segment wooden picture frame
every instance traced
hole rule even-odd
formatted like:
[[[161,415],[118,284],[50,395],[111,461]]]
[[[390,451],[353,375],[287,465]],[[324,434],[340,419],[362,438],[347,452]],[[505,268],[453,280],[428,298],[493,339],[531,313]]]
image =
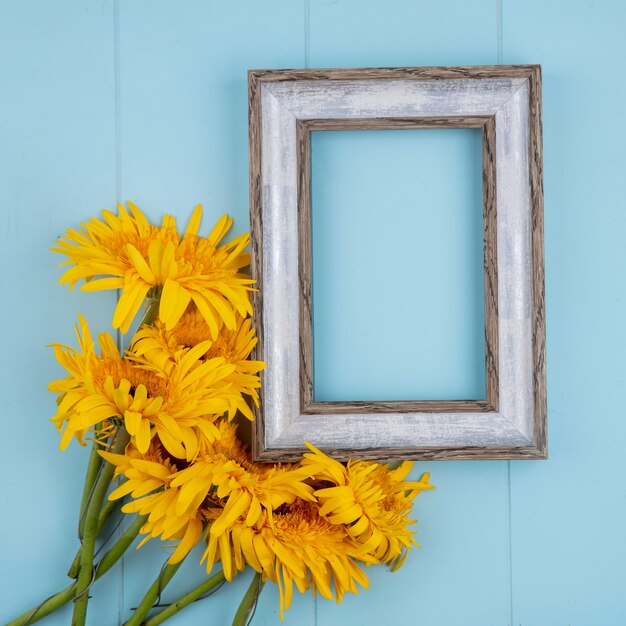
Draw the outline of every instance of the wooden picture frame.
[[[259,290],[252,297],[259,340],[254,358],[268,362],[254,427],[253,452],[258,461],[291,461],[300,458],[307,440],[339,459],[526,459],[547,457],[541,112],[541,66],[489,66],[314,70],[253,70],[249,72],[251,272]],[[418,128],[482,128],[485,327],[485,398],[481,400],[316,402],[313,397],[310,181],[310,135],[311,131],[398,129]]]

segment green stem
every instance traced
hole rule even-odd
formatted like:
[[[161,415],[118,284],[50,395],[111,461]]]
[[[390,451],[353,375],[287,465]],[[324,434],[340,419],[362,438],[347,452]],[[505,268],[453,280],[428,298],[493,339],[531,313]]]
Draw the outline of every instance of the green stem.
[[[129,620],[124,623],[124,626],[140,626],[144,623],[144,619],[153,607],[157,600],[160,594],[173,577],[182,564],[183,560],[174,564],[168,564],[162,569],[157,577],[144,596],[139,605],[135,610]]]
[[[142,325],[151,326],[158,313],[160,304],[160,294],[159,297],[151,299],[147,303],[144,315],[143,316],[138,327],[139,329]]]
[[[139,533],[140,530],[147,520],[147,516],[137,516],[136,518],[123,534],[120,537],[114,545],[104,556],[98,564],[96,568],[96,580],[104,575],[119,559],[132,543]]]
[[[100,430],[96,427],[95,431],[87,467],[84,486],[80,506],[78,530],[79,540],[83,537],[86,509],[101,465],[103,461],[102,457],[97,453],[101,446],[97,439]]]
[[[102,528],[111,516],[113,512],[119,508],[122,503],[122,499],[112,500],[114,501],[107,500],[103,506],[99,516],[97,533],[99,537]],[[82,548],[79,548],[69,569],[67,575],[71,578],[76,579],[78,575]],[[125,479],[120,482],[120,485],[127,480]]]
[[[99,516],[98,527],[98,533],[110,517],[123,503],[123,499],[122,498],[114,500],[107,500],[103,505]],[[118,482],[118,487],[125,483],[129,479],[124,478]]]
[[[264,584],[259,573],[255,573],[246,593],[243,598],[232,622],[232,626],[247,626],[250,615],[252,613]]]
[[[103,501],[112,479],[115,468],[111,463],[105,463],[93,488],[91,497],[85,515],[84,533],[77,581],[76,596],[74,602],[74,611],[72,621],[72,626],[84,626],[86,617],[89,591],[94,575],[93,567],[94,551],[97,534],[99,517]],[[112,452],[116,454],[123,453],[129,440],[129,435],[121,426],[117,431],[116,439]]]
[[[8,623],[7,626],[26,626],[32,624],[48,615],[67,603],[75,596],[76,582],[72,582],[67,588],[48,598],[36,607],[26,612],[17,618]]]
[[[77,582],[74,582],[61,591],[47,599],[39,605],[23,614],[14,620],[8,623],[7,626],[26,626],[32,624],[53,612],[74,598],[76,594]],[[103,576],[119,559],[135,538],[146,519],[144,516],[140,516],[132,523],[126,531],[103,557],[96,568],[96,580]]]
[[[207,593],[208,593],[225,580],[224,574],[221,570],[220,572],[211,577],[189,592],[144,622],[143,626],[157,626],[162,623],[181,610]]]

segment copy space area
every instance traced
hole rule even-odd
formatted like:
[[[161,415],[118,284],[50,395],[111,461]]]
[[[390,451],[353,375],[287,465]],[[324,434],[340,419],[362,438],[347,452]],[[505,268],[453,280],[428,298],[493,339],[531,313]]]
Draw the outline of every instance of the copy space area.
[[[398,130],[312,132],[311,175],[314,401],[485,399],[481,131],[477,129],[420,129]]]

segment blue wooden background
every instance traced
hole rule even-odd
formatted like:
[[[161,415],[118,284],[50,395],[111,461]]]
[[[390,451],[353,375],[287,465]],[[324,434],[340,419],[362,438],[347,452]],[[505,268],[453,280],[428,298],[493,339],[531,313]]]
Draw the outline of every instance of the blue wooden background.
[[[545,207],[550,459],[545,462],[424,462],[439,489],[421,496],[416,506],[422,550],[411,555],[404,569],[394,574],[372,567],[370,589],[337,605],[307,596],[296,598],[285,625],[414,624],[429,626],[608,626],[625,624],[626,420],[624,414],[626,332],[625,315],[626,240],[624,86],[626,3],[619,0],[247,0],[243,1],[91,0],[1,0],[0,5],[0,156],[1,222],[0,268],[2,509],[0,540],[0,622],[9,619],[67,583],[64,573],[76,544],[74,529],[86,454],[77,445],[60,454],[56,432],[48,421],[55,403],[45,384],[61,374],[45,344],[54,341],[72,342],[72,323],[80,309],[95,329],[106,330],[114,304],[114,294],[71,295],[55,284],[60,272],[48,248],[61,231],[119,200],[133,199],[156,220],[166,210],[185,220],[195,203],[202,202],[211,221],[224,210],[234,215],[238,233],[248,228],[247,117],[247,68],[542,63],[544,83]],[[96,586],[89,624],[116,625],[136,602],[165,556],[157,544],[130,556]],[[249,580],[244,576],[215,596],[186,609],[171,624],[228,624]],[[277,591],[269,586],[262,594],[254,625],[278,624]],[[164,596],[183,591],[202,579],[202,570],[190,559]],[[342,146],[333,142],[317,150],[318,167],[327,172]],[[318,333],[331,337],[346,320],[339,315],[316,319]],[[459,267],[463,246],[450,245],[450,268]],[[393,249],[394,228],[386,225],[380,245]],[[467,331],[475,328],[476,308],[469,293]],[[415,305],[411,322],[418,330],[427,313]],[[454,140],[453,152],[471,150],[471,139]],[[370,375],[385,371],[385,358],[372,360]],[[70,623],[67,610],[48,620],[49,625]],[[442,185],[451,184],[444,166],[433,172]],[[467,343],[464,358],[474,359],[481,346]],[[336,246],[332,251],[338,265],[349,261]],[[391,298],[384,319],[399,315]],[[378,167],[391,173],[394,165],[381,158]],[[460,334],[464,321],[446,320]],[[390,194],[390,206],[407,200]],[[482,381],[468,378],[462,384],[474,387]],[[347,177],[357,165],[347,162]]]

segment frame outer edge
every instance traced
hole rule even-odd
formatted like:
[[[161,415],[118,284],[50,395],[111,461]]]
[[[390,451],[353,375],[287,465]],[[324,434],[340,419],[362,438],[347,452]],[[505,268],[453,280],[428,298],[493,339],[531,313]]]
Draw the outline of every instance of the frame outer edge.
[[[476,79],[487,78],[529,78],[539,66],[535,65],[487,65],[485,66],[437,66],[403,67],[353,68],[323,68],[301,69],[259,69],[249,70],[249,74],[253,75],[255,80],[266,82],[309,80],[365,80],[369,79],[410,80]]]
[[[527,78],[529,85],[529,172],[531,193],[532,253],[533,354],[534,412],[534,445],[519,447],[500,447],[426,448],[418,449],[396,448],[330,449],[325,450],[339,460],[354,458],[377,460],[413,459],[417,460],[522,459],[547,459],[547,423],[545,344],[545,283],[544,266],[541,89],[541,65],[518,65],[514,66],[484,66],[342,69],[258,70],[248,70],[249,105],[251,258],[251,275],[257,282],[257,292],[253,292],[252,297],[255,314],[253,322],[258,338],[254,359],[263,360],[262,240],[263,236],[261,161],[261,104],[260,91],[263,83],[304,80],[355,80],[373,78],[379,79],[414,80],[505,78]],[[256,423],[253,427],[253,458],[258,461],[272,462],[300,460],[303,449],[266,447],[263,408],[263,386],[260,391],[260,408],[254,407]],[[262,383],[265,375],[261,372]]]
[[[257,342],[252,354],[253,359],[264,361],[263,304],[263,238],[261,154],[261,83],[257,73],[249,70],[248,77],[249,156],[250,178],[250,222],[251,228],[250,251],[250,267],[251,277],[256,280],[256,291],[252,292],[252,303],[254,314],[252,320],[253,326],[256,332]],[[252,447],[253,459],[265,452],[264,395],[264,385],[265,371],[260,372],[261,387],[259,391],[259,404],[252,407],[255,420],[252,430]]]
[[[321,447],[322,450],[336,460],[345,461],[354,459],[376,461],[382,463],[405,460],[424,461],[455,460],[463,461],[470,460],[528,460],[532,459],[541,460],[546,458],[544,452],[534,446],[512,447],[450,447],[413,449],[407,448],[364,448],[354,449]],[[264,462],[298,462],[307,448],[267,448],[255,459]]]
[[[542,122],[542,86],[541,65],[534,65],[529,78],[529,167],[531,198],[532,245],[533,331],[533,356],[534,374],[533,378],[534,394],[535,429],[534,434],[535,444],[540,458],[546,459],[548,455],[547,444],[547,394],[545,288],[544,233],[543,216],[544,210],[543,175]]]

